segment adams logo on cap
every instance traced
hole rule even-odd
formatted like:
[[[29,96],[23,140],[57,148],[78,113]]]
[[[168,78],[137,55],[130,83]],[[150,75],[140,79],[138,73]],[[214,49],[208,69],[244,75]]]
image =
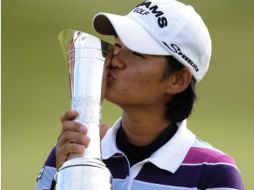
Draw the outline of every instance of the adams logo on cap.
[[[159,6],[155,4],[151,4],[153,3],[150,1],[146,1],[138,5],[134,8],[133,12],[143,15],[148,15],[152,13],[157,19],[158,24],[160,28],[162,28],[166,27],[168,23],[167,18],[163,16],[164,14],[164,12],[160,10],[159,11]]]
[[[197,65],[197,64],[194,63],[189,57],[185,55],[182,51],[177,45],[172,43],[170,46],[165,42],[162,42],[166,47],[174,53],[178,55],[186,62],[197,72],[199,71],[199,69]]]

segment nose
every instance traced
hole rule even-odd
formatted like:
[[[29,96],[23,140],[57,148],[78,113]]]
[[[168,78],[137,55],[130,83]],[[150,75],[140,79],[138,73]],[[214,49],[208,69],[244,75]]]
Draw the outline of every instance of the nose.
[[[116,45],[115,46],[114,44],[113,48],[112,52],[113,51],[110,65],[112,68],[123,69],[125,68],[124,55],[122,48]]]
[[[114,45],[113,48],[113,56],[117,55],[120,51],[121,47],[117,46],[119,45]]]

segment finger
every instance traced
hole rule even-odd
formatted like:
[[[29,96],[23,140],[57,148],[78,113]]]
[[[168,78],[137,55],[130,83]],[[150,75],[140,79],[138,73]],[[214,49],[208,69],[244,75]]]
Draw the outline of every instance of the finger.
[[[103,139],[103,137],[104,137],[106,133],[109,128],[109,124],[105,123],[102,123],[100,126],[100,138]]]
[[[70,110],[72,109],[69,110],[62,115],[61,117],[61,121],[62,123],[68,120],[73,120],[78,116],[78,112],[74,110]]]
[[[70,154],[77,154],[82,155],[84,154],[85,146],[83,145],[81,145],[73,143],[67,143],[69,144],[65,144],[65,146],[57,146],[56,151],[56,166],[58,170],[62,165],[63,163],[67,161]]]
[[[87,128],[82,124],[76,121],[66,121],[63,123],[62,132],[69,131],[74,131],[84,134],[88,133],[87,132]]]
[[[64,146],[60,147],[60,151],[61,155],[65,155],[63,156],[67,157],[71,154],[80,154],[84,153],[84,151],[86,147],[83,145],[78,144],[74,143],[69,143]]]
[[[78,122],[74,121],[65,121],[63,124],[61,132],[57,139],[58,141],[61,138],[66,131],[73,131],[83,134],[87,134],[87,128],[85,126]]]
[[[90,141],[89,137],[84,134],[73,131],[66,131],[58,140],[57,144],[60,146],[64,146],[62,145],[69,143],[74,143],[82,145],[88,146],[88,144]]]

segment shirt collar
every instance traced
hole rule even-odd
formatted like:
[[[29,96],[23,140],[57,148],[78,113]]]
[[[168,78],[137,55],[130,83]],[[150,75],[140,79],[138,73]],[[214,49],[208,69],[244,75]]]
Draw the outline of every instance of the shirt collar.
[[[178,125],[178,129],[175,135],[165,144],[151,155],[150,158],[146,159],[147,161],[152,163],[158,167],[173,173],[178,169],[183,161],[189,150],[195,141],[196,137],[188,128],[187,130],[186,121],[186,120],[183,121],[177,124]],[[102,141],[102,157],[103,159],[107,159],[118,153],[122,153],[121,152],[117,147],[116,142],[116,135],[117,131],[121,125],[121,118],[119,118],[115,123],[112,128],[110,128],[104,137]]]
[[[188,129],[186,125],[187,121],[185,120],[177,124],[178,125],[178,129],[176,133],[168,142],[155,152],[154,152],[148,160],[158,167],[162,169],[164,169],[173,173],[178,169],[186,156],[191,147],[195,141],[196,140],[196,136]]]
[[[119,118],[114,124],[107,132],[101,142],[102,155],[102,159],[107,159],[118,153],[122,153],[121,152],[117,147],[116,142],[116,134],[121,125],[121,119],[123,118]]]

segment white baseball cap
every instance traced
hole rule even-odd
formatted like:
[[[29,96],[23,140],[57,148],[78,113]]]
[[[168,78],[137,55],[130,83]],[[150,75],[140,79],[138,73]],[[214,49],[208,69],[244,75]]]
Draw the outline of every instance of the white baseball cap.
[[[93,21],[93,25],[96,31],[105,35],[112,35],[117,34],[117,35],[125,45],[130,50],[145,54],[154,55],[172,56],[189,69],[196,81],[200,81],[204,76],[208,70],[211,54],[212,47],[209,32],[201,17],[197,13],[192,6],[184,4],[175,0],[148,0],[138,5],[127,15],[123,16],[102,12],[95,15]]]

